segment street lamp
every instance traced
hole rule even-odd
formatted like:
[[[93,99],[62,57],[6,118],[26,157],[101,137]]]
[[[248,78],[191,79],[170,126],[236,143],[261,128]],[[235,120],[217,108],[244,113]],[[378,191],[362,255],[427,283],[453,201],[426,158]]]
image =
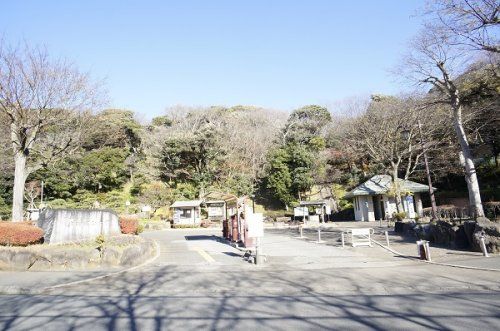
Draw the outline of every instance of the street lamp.
[[[423,152],[424,162],[427,178],[431,203],[431,209],[432,219],[435,220],[437,219],[437,208],[435,200],[434,191],[432,184],[431,175],[428,161],[427,152],[423,136],[422,129],[422,124],[418,118],[417,123],[419,131],[421,148]],[[401,135],[404,140],[410,140],[410,130],[406,128],[402,128]]]
[[[428,161],[427,152],[422,132],[422,125],[419,118],[418,118],[417,122],[420,136],[420,141],[422,148],[427,178],[431,203],[431,210],[432,218],[433,220],[437,220],[438,216],[436,203],[435,201],[434,190],[432,186],[432,183],[430,170]]]

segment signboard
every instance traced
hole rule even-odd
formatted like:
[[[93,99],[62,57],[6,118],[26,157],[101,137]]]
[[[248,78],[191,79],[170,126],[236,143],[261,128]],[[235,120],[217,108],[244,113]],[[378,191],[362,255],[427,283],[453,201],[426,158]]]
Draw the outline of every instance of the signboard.
[[[224,208],[222,204],[220,206],[218,205],[212,205],[207,208],[208,216],[211,217],[223,217],[224,215]]]
[[[180,222],[180,218],[182,211],[179,209],[175,209],[174,212],[173,218],[174,224],[178,224]]]
[[[320,207],[315,209],[316,214],[319,215],[324,213],[325,214],[331,214],[331,210],[330,206],[326,205],[324,207]]]
[[[309,214],[308,207],[295,207],[294,210],[294,217],[299,217],[308,216]]]
[[[263,237],[264,235],[264,226],[263,217],[262,213],[256,213],[252,214],[248,214],[247,216],[248,232],[248,237],[258,238],[259,237]]]

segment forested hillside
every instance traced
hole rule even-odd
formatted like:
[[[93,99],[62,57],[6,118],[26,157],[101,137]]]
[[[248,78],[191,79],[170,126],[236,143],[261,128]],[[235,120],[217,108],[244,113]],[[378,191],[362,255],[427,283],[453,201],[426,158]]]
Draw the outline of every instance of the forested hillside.
[[[132,110],[107,109],[90,116],[80,145],[65,158],[47,164],[28,176],[27,183],[37,187],[43,181],[46,202],[53,207],[90,208],[97,205],[121,211],[137,212],[143,204],[151,205],[154,210],[165,214],[167,206],[177,199],[194,199],[215,192],[252,196],[268,210],[282,210],[324,187],[335,201],[338,210],[350,208],[349,202],[341,198],[345,192],[373,175],[383,173],[425,182],[421,139],[425,139],[435,185],[439,188],[438,199],[446,203],[446,198],[466,196],[466,187],[458,157],[459,150],[445,106],[430,101],[438,91],[432,91],[427,95],[419,97],[375,95],[371,97],[348,100],[337,109],[328,109],[315,105],[306,106],[289,113],[249,106],[193,108],[178,106],[167,109],[164,115],[154,118],[148,123],[141,123]],[[467,93],[466,127],[474,150],[485,201],[499,199],[499,169],[498,80],[489,77],[484,65],[477,64],[460,78]],[[5,155],[1,160],[0,206],[3,218],[9,217],[12,194],[13,166],[9,145],[8,128],[2,128],[0,137]],[[410,131],[410,138],[402,137],[403,130]],[[420,131],[415,124],[421,122]]]

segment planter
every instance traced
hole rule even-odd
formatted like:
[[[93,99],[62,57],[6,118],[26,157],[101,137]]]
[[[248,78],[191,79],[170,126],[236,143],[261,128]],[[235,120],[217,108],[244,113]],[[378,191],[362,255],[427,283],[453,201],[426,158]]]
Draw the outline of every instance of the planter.
[[[49,245],[36,245],[25,247],[0,247],[0,270],[10,270],[23,271],[32,270],[36,271],[51,270],[86,270],[138,265],[154,255],[156,251],[156,246],[152,240],[146,240],[140,237],[129,235],[122,235],[118,236],[106,238],[103,251],[97,250],[97,244],[92,241],[75,244]]]

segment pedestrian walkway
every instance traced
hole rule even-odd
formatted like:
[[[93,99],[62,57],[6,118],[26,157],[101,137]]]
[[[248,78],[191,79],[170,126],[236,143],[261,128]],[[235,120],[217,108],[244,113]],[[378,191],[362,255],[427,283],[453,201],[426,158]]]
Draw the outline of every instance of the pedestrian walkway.
[[[346,250],[352,253],[357,252],[367,258],[372,257],[374,261],[368,260],[365,262],[373,262],[389,266],[395,263],[399,265],[404,264],[413,264],[419,262],[416,242],[412,239],[401,236],[395,232],[384,223],[381,227],[379,222],[342,222],[332,226],[328,226],[322,227],[321,236],[322,241],[324,241],[323,246],[329,246],[337,250],[342,247],[341,238],[342,232],[346,233],[345,239],[346,243]],[[474,252],[454,249],[440,245],[431,244],[431,257],[433,262],[452,265],[461,266],[468,268],[482,268],[496,270],[500,270],[500,254],[490,254],[490,257],[484,257],[481,252]],[[387,247],[385,232],[388,232],[390,250],[388,250],[376,245],[371,249],[367,247],[352,248],[349,241],[350,236],[347,233],[351,228],[363,228],[373,228],[375,232],[372,238],[382,245]],[[281,235],[286,237],[291,240],[297,237],[299,233],[297,228],[283,228],[281,229],[267,229],[266,235]],[[302,241],[314,243],[317,239],[317,228],[307,228],[303,230],[304,239]],[[355,259],[351,259],[348,265],[336,264],[343,267],[358,266]],[[367,267],[372,265],[369,263],[362,263]],[[393,263],[387,263],[388,258]],[[338,252],[334,255],[341,256]],[[406,260],[401,258],[406,256]]]

